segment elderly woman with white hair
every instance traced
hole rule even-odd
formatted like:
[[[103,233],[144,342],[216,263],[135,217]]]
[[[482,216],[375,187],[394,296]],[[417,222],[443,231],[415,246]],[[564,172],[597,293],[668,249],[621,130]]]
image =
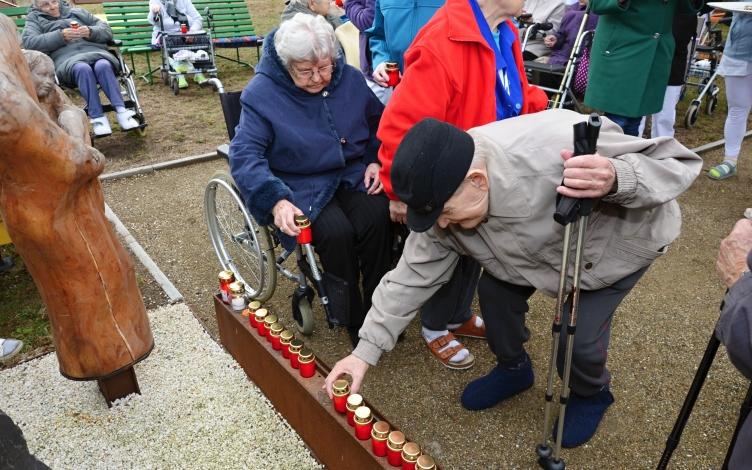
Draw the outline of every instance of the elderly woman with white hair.
[[[99,95],[98,84],[102,89],[116,112],[118,123],[123,131],[136,128],[140,125],[133,117],[134,113],[126,109],[115,72],[119,66],[117,58],[107,50],[107,44],[113,37],[110,27],[84,9],[71,7],[65,0],[34,0],[26,16],[26,23],[22,35],[23,48],[42,52],[50,56],[54,62],[56,75],[62,84],[77,88],[86,102],[86,108],[95,136],[104,136],[112,133],[110,123],[105,115]]]
[[[286,6],[281,15],[281,21],[283,22],[293,18],[296,14],[301,13],[311,15],[319,15],[325,18],[328,23],[335,29],[342,24],[340,18],[344,11],[338,8],[332,0],[286,0]]]
[[[392,232],[387,199],[382,193],[377,156],[378,142],[376,133],[383,106],[368,87],[361,73],[344,62],[337,45],[333,29],[321,16],[298,14],[265,37],[263,54],[255,75],[241,94],[242,113],[229,151],[231,172],[247,207],[255,219],[263,224],[273,223],[280,229],[283,246],[293,248],[299,231],[294,222],[295,215],[306,214],[312,221],[313,243],[322,265],[327,283],[337,283],[338,290],[347,292],[348,309],[336,304],[334,310],[347,310],[350,318],[345,320],[353,343],[357,343],[357,333],[370,306],[372,292],[391,265]]]

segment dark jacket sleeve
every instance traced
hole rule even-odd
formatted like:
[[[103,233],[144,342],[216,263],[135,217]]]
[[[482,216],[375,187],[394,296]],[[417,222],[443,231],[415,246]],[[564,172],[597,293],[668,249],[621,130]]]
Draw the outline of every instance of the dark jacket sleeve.
[[[80,9],[76,9],[76,16],[82,19],[82,22],[88,26],[90,30],[90,37],[87,39],[91,42],[105,44],[113,39],[113,34],[110,26],[106,23],[100,20],[86,10]]]
[[[374,10],[375,0],[348,0],[345,4],[345,9],[347,16],[357,29],[362,32],[372,27],[374,19]]]
[[[748,379],[752,379],[752,275],[747,271],[729,290],[724,300],[724,306],[716,328],[716,334],[719,339],[726,347],[728,355],[731,361]],[[752,251],[747,258],[748,266],[752,269]]]
[[[273,220],[271,210],[277,202],[283,199],[293,202],[293,193],[289,187],[272,173],[267,159],[266,152],[274,137],[271,124],[252,107],[245,99],[241,99],[242,109],[240,120],[234,137],[230,144],[229,156],[231,173],[248,209],[253,217],[260,223],[266,225],[271,224]]]
[[[36,50],[45,53],[51,53],[67,44],[63,38],[62,30],[58,30],[42,33],[38,23],[32,19],[27,19],[22,35],[22,46],[26,49]]]

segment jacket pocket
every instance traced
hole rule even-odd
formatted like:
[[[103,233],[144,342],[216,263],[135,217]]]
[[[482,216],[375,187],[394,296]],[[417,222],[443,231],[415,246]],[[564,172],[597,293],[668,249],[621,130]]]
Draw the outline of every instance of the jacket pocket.
[[[643,266],[650,263],[668,250],[668,245],[656,249],[652,249],[637,240],[632,241],[621,239],[616,239],[613,244],[613,248],[610,254],[638,265]]]

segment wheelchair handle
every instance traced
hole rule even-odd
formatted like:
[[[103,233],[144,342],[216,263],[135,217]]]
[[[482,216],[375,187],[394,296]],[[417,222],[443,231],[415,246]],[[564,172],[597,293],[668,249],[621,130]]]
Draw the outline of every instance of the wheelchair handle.
[[[590,115],[587,123],[583,122],[578,123],[573,126],[574,140],[574,156],[592,154],[596,152],[597,142],[601,125],[600,117],[595,113]],[[562,225],[566,225],[576,220],[580,217],[589,215],[592,211],[596,202],[596,199],[579,199],[558,195],[554,219],[558,223]]]
[[[553,29],[553,27],[552,23],[548,22],[543,22],[545,23],[536,23],[533,27],[538,31],[548,31],[552,29]]]
[[[520,22],[526,22],[532,18],[532,13],[525,13],[518,16],[517,19]]]

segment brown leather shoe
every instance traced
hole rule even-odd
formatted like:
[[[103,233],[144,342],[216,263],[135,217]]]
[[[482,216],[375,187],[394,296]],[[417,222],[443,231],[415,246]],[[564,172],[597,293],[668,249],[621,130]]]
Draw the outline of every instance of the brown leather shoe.
[[[457,370],[468,369],[474,365],[474,356],[468,350],[468,355],[462,362],[451,362],[450,359],[465,347],[460,342],[458,345],[441,350],[445,347],[452,341],[456,339],[452,333],[447,334],[435,339],[427,344],[429,350],[435,358],[439,360],[442,364],[448,368]]]
[[[476,321],[477,315],[473,314],[470,319],[465,322],[456,329],[450,331],[457,336],[461,336],[473,338],[486,339],[486,334],[485,321],[481,327],[476,327]]]

